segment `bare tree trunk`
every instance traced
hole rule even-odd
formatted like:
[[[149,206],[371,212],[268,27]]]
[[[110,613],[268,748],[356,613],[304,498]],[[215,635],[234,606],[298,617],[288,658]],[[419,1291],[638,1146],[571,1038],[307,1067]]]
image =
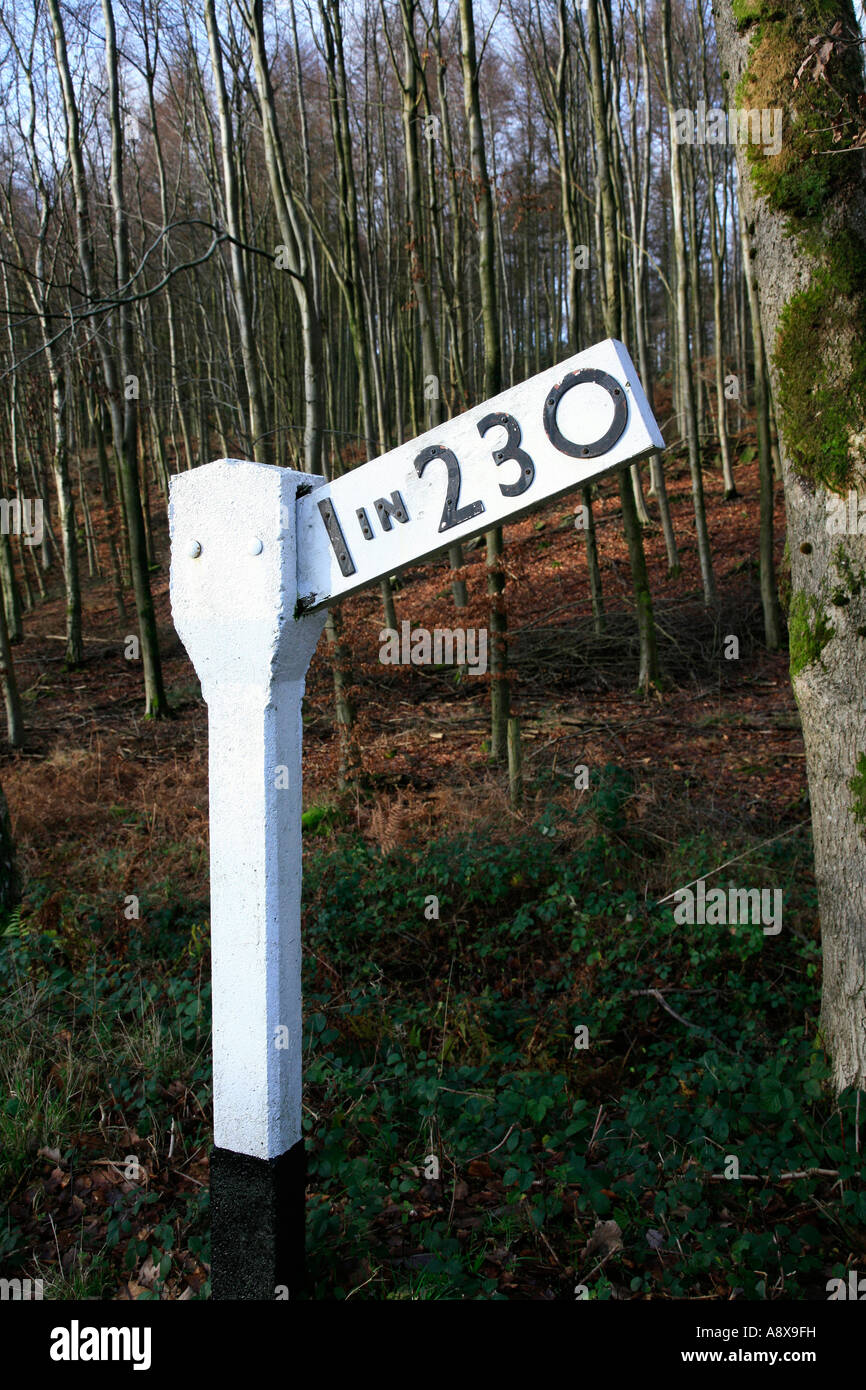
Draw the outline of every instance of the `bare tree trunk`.
[[[111,414],[115,451],[122,483],[129,547],[130,566],[138,613],[142,663],[144,675],[146,717],[160,718],[167,710],[147,561],[146,542],[137,473],[137,404],[134,394],[123,385],[133,375],[131,317],[129,302],[121,301],[117,311],[120,328],[119,366],[104,329],[97,337]],[[80,137],[80,122],[69,64],[59,0],[47,0],[66,118],[67,151],[73,182],[78,257],[87,301],[94,306],[99,299],[91,232],[87,186]],[[130,276],[122,171],[122,131],[119,100],[116,39],[111,0],[103,0],[103,14],[106,30],[105,49],[109,93],[111,144],[111,168],[110,187],[113,221],[116,287],[123,295]]]
[[[79,495],[84,522],[86,550],[88,562],[88,571],[90,579],[101,576],[97,552],[92,518],[82,471],[80,450],[76,456]]]
[[[727,400],[725,394],[723,303],[722,271],[728,215],[728,179],[723,176],[723,204],[721,210],[718,205],[715,147],[707,141],[703,146],[703,162],[708,191],[708,214],[713,295],[714,367],[717,425],[725,500],[731,500],[738,496],[732,472],[730,444],[727,423]],[[708,51],[703,1],[696,8],[700,42],[704,92],[709,96],[709,89],[707,65]],[[728,156],[723,151],[722,161]]]
[[[134,377],[133,323],[132,308],[128,301],[122,299],[118,308],[120,377],[124,384],[122,405],[120,397],[120,383],[115,380],[114,365],[107,352],[103,362],[110,365],[106,381],[125,500],[129,535],[130,564],[139,623],[140,649],[145,683],[146,717],[157,719],[169,713],[163,682],[155,612],[150,585],[147,537],[139,487],[138,452],[138,401],[130,385]],[[116,279],[118,294],[123,295],[130,278],[128,235],[123,183],[123,133],[121,119],[117,48],[112,0],[102,0],[105,29],[105,58],[108,83],[111,137],[110,185]],[[48,0],[54,8],[58,0]]]
[[[10,358],[12,365],[9,386],[9,410],[10,450],[14,488],[20,500],[23,496],[18,438],[19,421],[18,374],[15,358],[15,343],[12,325],[8,270],[4,262],[2,268]],[[23,637],[20,597],[16,580],[11,543],[5,531],[0,538],[0,568],[10,642],[20,642]],[[28,584],[26,568],[22,566],[25,585]]]
[[[565,0],[557,0],[557,30],[558,48],[555,64],[547,54],[544,35],[544,23],[537,9],[529,13],[537,16],[537,29],[520,24],[521,17],[512,10],[512,18],[538,85],[547,118],[553,129],[559,166],[560,205],[566,240],[567,278],[567,333],[569,350],[576,353],[580,347],[580,278],[577,190],[573,167],[572,135],[568,116],[578,104],[571,39],[571,27]],[[605,628],[603,591],[592,502],[592,489],[583,488],[581,497],[586,516],[584,535],[594,627],[599,635]]]
[[[49,277],[46,259],[46,248],[51,211],[51,199],[42,171],[37,152],[37,106],[32,69],[29,59],[24,69],[30,107],[26,141],[32,178],[38,201],[38,221],[34,261],[35,276],[26,282],[40,328],[49,380],[53,439],[52,467],[57,495],[63,560],[63,572],[66,602],[66,635],[65,662],[72,669],[81,663],[83,653],[81,599],[74,502],[70,478],[66,428],[66,382],[55,345],[55,326],[48,310]],[[10,202],[8,206],[9,224],[21,261],[25,259]],[[4,288],[8,305],[8,272],[3,266]],[[11,321],[9,321],[10,347],[13,351]]]
[[[105,515],[113,582],[113,595],[118,617],[123,624],[126,620],[123,577],[116,531],[114,508],[111,496],[111,483],[99,401],[88,391],[87,398],[89,415],[96,445],[100,490]]]
[[[759,525],[759,578],[764,622],[765,644],[772,652],[779,648],[781,640],[781,624],[774,564],[774,492],[770,432],[769,393],[765,364],[758,287],[752,268],[751,249],[741,201],[738,212],[753,338],[755,365],[755,387],[760,490]]]
[[[248,401],[248,413],[252,452],[255,460],[265,463],[272,461],[271,439],[261,386],[258,356],[252,319],[245,261],[241,243],[244,239],[240,210],[237,170],[235,161],[233,128],[223,64],[222,49],[213,0],[205,0],[204,11],[209,43],[220,129],[224,207],[226,223],[231,239],[229,250],[233,301],[238,328]]]
[[[0,787],[0,918],[6,918],[20,903],[21,883],[16,861],[15,845],[8,805],[4,792]]]
[[[605,330],[610,337],[619,334],[622,315],[615,204],[611,185],[610,146],[606,114],[599,30],[599,0],[588,0],[588,23],[587,40],[590,80],[590,96],[595,136],[603,239],[603,306]],[[641,532],[629,470],[619,469],[617,475],[626,540],[628,546],[639,637],[639,659],[638,688],[645,692],[659,680],[659,673],[652,602]]]
[[[664,0],[663,15],[663,51],[665,90],[670,140],[670,172],[672,199],[673,243],[677,272],[675,310],[676,314],[677,355],[695,514],[697,545],[705,604],[709,607],[715,603],[716,595],[704,497],[698,424],[692,358],[689,340],[688,264],[685,244],[683,182],[679,148],[675,132],[671,45],[671,0]]]
[[[304,466],[309,473],[331,473],[323,447],[324,407],[322,388],[324,373],[318,282],[312,244],[304,235],[296,192],[293,186],[279,130],[273,87],[265,46],[262,0],[242,0],[240,7],[251,40],[253,63],[265,154],[272,199],[282,240],[283,268],[291,275],[300,317],[303,346],[305,415]],[[352,682],[347,648],[343,639],[340,608],[330,608],[324,631],[330,646],[340,750],[340,786],[356,778],[360,769],[360,758],[354,733],[354,711],[348,693]],[[309,146],[305,168],[305,196],[309,205]]]
[[[23,630],[21,604],[14,564],[14,558],[9,534],[4,533],[0,538],[0,568],[10,642],[17,643],[23,640]],[[22,565],[22,572],[28,608],[32,608],[32,600],[26,568]]]
[[[345,66],[342,23],[339,5],[331,0],[320,0],[319,6],[324,28],[326,67],[329,87],[331,126],[336,151],[340,192],[339,209],[341,253],[339,258],[324,244],[342,291],[359,381],[362,424],[367,459],[375,457],[377,453],[374,418],[371,355],[371,346],[366,331],[357,191],[350,124],[348,89]],[[384,576],[380,582],[385,624],[389,629],[397,629],[397,619],[390,576]],[[294,14],[293,24],[297,69],[300,65]]]
[[[263,10],[263,0],[240,0],[239,7],[250,36],[265,156],[272,197],[282,240],[282,267],[291,276],[300,315],[304,350],[305,433],[304,438],[305,468],[312,473],[321,473],[323,448],[323,406],[322,389],[323,369],[322,334],[318,300],[315,290],[315,272],[301,225],[294,191],[280,133],[272,82],[265,46]]]
[[[7,737],[10,748],[18,749],[24,746],[24,736],[22,710],[11,650],[9,633],[6,620],[5,607],[0,593],[0,683],[2,683],[7,725]],[[2,860],[2,832],[0,832],[0,860]],[[2,890],[0,890],[0,904],[2,904]]]
[[[492,196],[488,172],[480,103],[479,76],[472,0],[459,0],[464,105],[469,135],[470,161],[478,229],[479,273],[484,351],[484,398],[490,398],[501,390],[501,352],[496,290],[495,249]],[[491,600],[489,614],[490,634],[491,741],[490,756],[493,762],[504,762],[507,756],[507,727],[511,704],[508,674],[507,634],[507,612],[504,599],[505,577],[502,560],[504,546],[501,526],[486,532],[487,590]]]
[[[154,68],[159,42],[159,0],[154,0],[151,15],[147,14],[148,0],[142,0],[142,39],[149,114],[154,154],[156,159],[163,233],[160,239],[160,252],[162,275],[165,285],[165,301],[171,398],[170,429],[175,452],[176,467],[179,472],[181,466],[174,428],[175,415],[179,423],[184,452],[183,467],[189,470],[193,465],[193,454],[186,403],[179,379],[179,359],[174,287],[170,277],[171,253],[168,227],[171,219],[168,181],[154,94],[155,78]],[[178,123],[184,129],[189,111],[182,104],[178,114]]]
[[[585,541],[594,629],[598,636],[605,630],[606,621],[598,552],[596,530],[592,506],[591,488],[585,486],[581,491],[582,504],[585,509]]]
[[[423,68],[415,31],[417,0],[400,0],[403,41],[403,65],[401,73],[395,62],[394,67],[401,91],[401,107],[406,177],[406,196],[410,269],[420,339],[425,407],[425,428],[433,428],[441,423],[444,370],[438,350],[429,290],[430,257],[426,254],[418,133],[420,102],[426,99],[426,84],[418,80]],[[429,224],[434,243],[433,257],[442,272],[445,267],[438,246],[438,209],[436,205],[436,184],[433,171],[435,141],[430,130],[427,135],[427,148],[430,171],[428,185],[431,202]],[[462,576],[463,552],[459,541],[448,546],[452,593],[455,609],[466,608],[468,600],[465,580]],[[452,324],[456,324],[453,306],[454,295],[448,293],[442,273],[442,291],[447,295]],[[438,37],[438,8],[434,14],[434,28]],[[459,351],[454,360],[459,370]]]

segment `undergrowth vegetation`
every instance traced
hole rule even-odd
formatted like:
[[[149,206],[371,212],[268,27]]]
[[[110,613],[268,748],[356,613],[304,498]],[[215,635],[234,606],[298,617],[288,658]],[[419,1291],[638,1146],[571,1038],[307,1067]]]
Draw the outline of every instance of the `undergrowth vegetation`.
[[[820,950],[808,831],[796,826],[764,844],[750,830],[724,841],[708,833],[665,844],[630,817],[634,777],[610,764],[568,810],[539,782],[533,819],[504,818],[427,839],[409,827],[384,849],[335,821],[325,835],[311,834],[305,856],[305,1108],[309,1296],[320,1299],[683,1298],[825,1298],[826,1280],[864,1261],[866,1205],[854,1097],[833,1098],[818,1029]],[[207,904],[141,902],[141,920],[118,924],[77,895],[43,912],[48,885],[33,879],[21,918],[10,922],[0,945],[0,1165],[2,1274],[42,1275],[46,1297],[208,1297],[207,1157],[211,1118]],[[783,932],[774,938],[756,926],[676,925],[670,893],[727,862],[709,883],[783,889]]]

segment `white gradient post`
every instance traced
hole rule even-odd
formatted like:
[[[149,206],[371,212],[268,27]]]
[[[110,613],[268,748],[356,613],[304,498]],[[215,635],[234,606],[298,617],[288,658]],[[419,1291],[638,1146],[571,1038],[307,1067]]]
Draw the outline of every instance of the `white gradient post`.
[[[210,830],[214,1101],[212,1288],[215,1298],[270,1299],[299,1286],[303,1268],[304,1161],[301,1122],[301,709],[305,677],[330,604],[427,557],[665,447],[627,351],[621,343],[609,339],[327,484],[319,477],[250,462],[223,460],[174,476],[170,494],[171,600],[175,625],[195,667],[209,711]]]
[[[211,1171],[213,1238],[212,1285],[215,1298],[272,1298],[300,1282],[303,1246],[304,1172],[301,1120],[301,962],[300,958],[302,702],[306,672],[324,623],[325,612],[296,619],[295,507],[297,490],[321,479],[250,462],[221,461],[172,478],[170,509],[172,547],[171,598],[174,623],[195,667],[208,706],[214,1118],[214,1148]]]

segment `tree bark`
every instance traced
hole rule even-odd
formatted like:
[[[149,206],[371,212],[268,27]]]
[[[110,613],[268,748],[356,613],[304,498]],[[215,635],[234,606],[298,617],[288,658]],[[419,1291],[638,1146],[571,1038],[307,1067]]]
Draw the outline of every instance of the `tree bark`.
[[[821,4],[819,24],[812,0],[794,0],[786,7],[768,7],[757,28],[748,18],[737,21],[731,0],[715,0],[717,39],[729,100],[754,109],[782,111],[782,150],[776,159],[740,145],[737,152],[745,217],[754,254],[752,272],[761,285],[760,313],[777,408],[791,566],[791,596],[788,616],[792,679],[804,733],[823,950],[821,1034],[831,1057],[835,1087],[866,1089],[866,837],[866,717],[862,700],[866,674],[866,543],[848,508],[850,490],[861,497],[866,489],[864,342],[866,338],[866,175],[861,152],[840,154],[831,129],[839,119],[847,143],[862,126],[863,75],[859,55],[859,34],[850,0]],[[829,37],[838,18],[843,26],[841,42],[830,37],[823,83],[816,81],[810,42],[818,30]]]
[[[781,620],[776,584],[774,558],[774,484],[770,429],[769,392],[766,371],[758,286],[752,266],[751,250],[741,202],[738,211],[752,330],[755,368],[755,396],[758,450],[760,498],[759,507],[759,580],[764,621],[765,643],[770,651],[778,650],[781,639]]]
[[[17,866],[15,844],[8,804],[4,792],[0,786],[0,918],[8,919],[9,914],[19,905],[21,893],[21,882]]]
[[[603,259],[602,276],[605,331],[611,336],[619,335],[622,315],[615,204],[611,185],[610,144],[605,107],[599,28],[599,0],[588,0],[588,30],[587,41],[591,89],[590,96],[597,150],[598,179],[600,194]],[[619,469],[617,474],[624,528],[628,548],[637,616],[639,643],[638,688],[645,692],[659,680],[659,673],[652,602],[639,519],[629,469]]]
[[[2,600],[4,594],[0,593],[0,683],[2,683],[7,725],[7,737],[10,748],[17,749],[23,747],[24,739],[22,709],[12,655],[9,633],[6,620],[5,605]],[[0,847],[0,863],[2,863],[2,847]],[[2,902],[2,890],[0,890],[0,902]],[[2,832],[0,832],[0,842],[2,842]]]
[[[472,0],[459,0],[464,105],[469,135],[470,161],[478,229],[479,275],[484,353],[484,398],[488,399],[501,391],[501,350],[496,290],[495,245],[492,197],[481,114],[478,65]],[[493,762],[504,762],[507,756],[507,726],[511,703],[508,674],[507,617],[504,594],[505,576],[502,561],[504,548],[502,528],[496,527],[486,533],[487,590],[491,601],[489,613],[490,633],[491,734],[490,757]]]
[[[698,419],[690,338],[688,289],[689,281],[684,225],[684,195],[680,150],[675,133],[671,40],[671,0],[664,0],[663,19],[663,57],[666,101],[670,141],[670,175],[672,200],[673,248],[677,271],[675,298],[675,315],[678,374],[680,385],[695,515],[697,546],[705,604],[709,607],[715,603],[716,597],[703,487]]]
[[[145,717],[160,717],[168,710],[163,684],[155,616],[149,578],[145,531],[138,482],[137,457],[137,400],[124,389],[124,382],[132,374],[132,334],[130,305],[121,299],[117,312],[120,327],[119,362],[104,330],[96,335],[103,368],[123,496],[129,546],[130,566],[137,607],[145,690]],[[87,301],[92,307],[99,299],[90,220],[88,191],[81,144],[79,112],[76,103],[59,0],[47,0],[66,119],[67,151],[72,176],[78,257]],[[106,28],[105,51],[109,93],[111,144],[110,196],[112,209],[116,288],[123,294],[130,278],[126,216],[123,198],[122,141],[115,28],[111,0],[103,0],[103,16]]]
[[[321,473],[324,417],[322,392],[323,368],[322,331],[315,281],[315,269],[304,237],[277,117],[272,78],[265,48],[263,0],[241,0],[240,9],[250,36],[267,171],[285,258],[284,270],[291,276],[300,316],[304,349],[304,382],[305,416],[304,452],[306,471]]]
[[[244,239],[234,149],[234,135],[223,63],[222,49],[213,0],[205,0],[204,10],[210,50],[220,127],[223,191],[226,224],[231,238],[229,250],[232,296],[238,328],[248,401],[248,416],[252,456],[256,461],[267,463],[272,461],[271,438],[264,404],[243,250],[240,244]]]

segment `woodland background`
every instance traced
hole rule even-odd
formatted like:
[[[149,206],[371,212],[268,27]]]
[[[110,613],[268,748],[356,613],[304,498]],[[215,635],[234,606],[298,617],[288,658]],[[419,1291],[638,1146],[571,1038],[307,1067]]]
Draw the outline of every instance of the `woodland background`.
[[[673,141],[672,112],[727,105],[711,10],[705,0],[320,1],[286,5],[0,3],[0,492],[44,503],[44,538],[0,533],[0,665],[7,716],[0,1068],[1,1272],[43,1276],[49,1297],[208,1297],[207,1151],[210,1140],[206,708],[168,611],[167,487],[171,474],[226,455],[336,475],[612,333],[627,343],[666,440],[665,454],[342,604],[330,614],[305,701],[305,986],[310,1293],[324,1298],[573,1298],[579,1284],[594,1298],[824,1298],[826,1280],[864,1261],[858,1086],[836,1086],[818,1023],[822,961],[802,728],[789,681],[786,619],[791,587],[782,488],[784,450],[733,146]],[[753,927],[674,927],[670,893],[721,866],[721,882],[785,888],[785,931],[779,943]],[[402,622],[490,630],[491,676],[379,664],[379,630]],[[800,81],[816,86],[838,54],[804,45]],[[520,717],[523,788],[508,780],[506,731]],[[723,1179],[729,1153],[740,1157],[741,1182]]]

